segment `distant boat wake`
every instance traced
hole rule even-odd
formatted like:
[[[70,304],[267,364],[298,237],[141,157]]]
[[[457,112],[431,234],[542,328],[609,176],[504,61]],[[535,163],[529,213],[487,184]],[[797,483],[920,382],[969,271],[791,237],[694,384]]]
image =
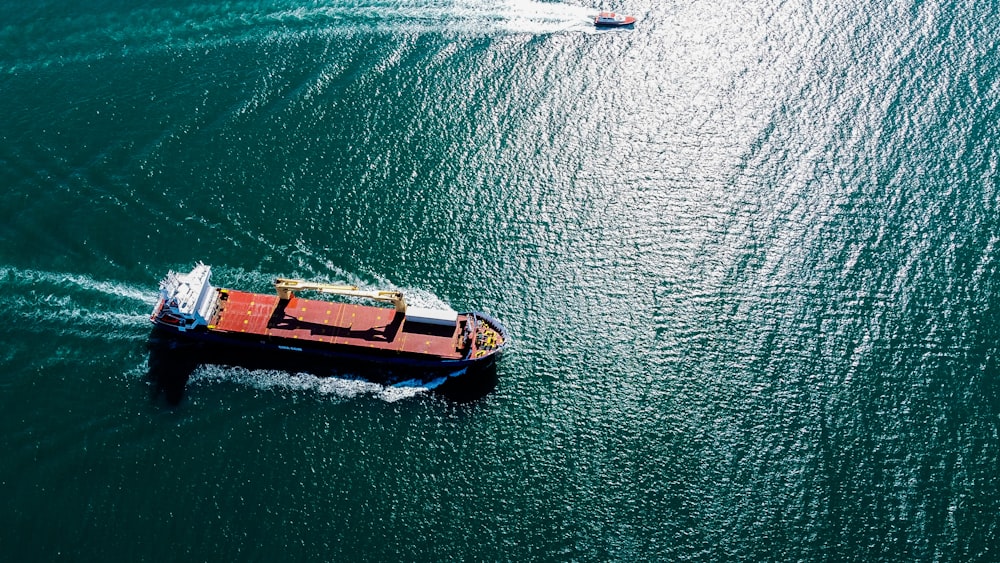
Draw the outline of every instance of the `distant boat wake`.
[[[199,49],[243,42],[284,42],[299,36],[369,33],[453,33],[471,35],[515,34],[547,34],[592,28],[593,9],[560,3],[515,0],[499,3],[483,0],[429,1],[335,2],[331,4],[306,6],[287,0],[277,0],[267,3],[238,1],[189,5],[185,9],[147,8],[65,19],[45,27],[9,25],[0,29],[0,70],[14,72],[121,56]],[[95,46],[101,46],[102,51],[94,52]]]

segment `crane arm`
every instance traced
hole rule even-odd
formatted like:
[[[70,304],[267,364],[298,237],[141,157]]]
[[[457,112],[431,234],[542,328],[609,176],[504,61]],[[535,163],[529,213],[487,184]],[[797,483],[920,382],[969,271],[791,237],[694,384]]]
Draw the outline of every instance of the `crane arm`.
[[[280,299],[285,300],[291,299],[296,291],[307,290],[323,293],[371,299],[376,301],[393,304],[397,312],[406,313],[406,303],[402,291],[369,291],[361,290],[355,286],[317,283],[291,279],[279,278],[275,280],[275,287]]]

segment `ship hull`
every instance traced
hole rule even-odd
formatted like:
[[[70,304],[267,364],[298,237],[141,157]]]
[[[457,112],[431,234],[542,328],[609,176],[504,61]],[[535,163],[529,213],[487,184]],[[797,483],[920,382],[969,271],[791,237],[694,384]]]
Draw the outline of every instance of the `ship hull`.
[[[233,367],[251,370],[276,370],[305,377],[361,380],[389,387],[422,387],[447,400],[456,403],[466,403],[478,401],[493,391],[498,383],[496,358],[488,358],[464,368],[455,367],[394,364],[322,353],[300,352],[279,348],[258,346],[247,342],[239,342],[211,335],[184,333],[158,326],[151,332],[148,342],[149,356],[147,378],[152,385],[153,396],[164,400],[171,405],[178,405],[183,402],[188,382],[199,366],[216,366]]]
[[[218,333],[205,329],[181,331],[169,325],[156,324],[154,328],[155,336],[162,337],[166,336],[191,342],[237,350],[251,351],[257,355],[266,354],[288,358],[328,362],[331,367],[357,366],[383,368],[392,368],[430,374],[449,374],[464,375],[456,372],[469,369],[476,371],[492,367],[503,353],[500,351],[477,358],[449,359],[410,357],[403,355],[395,355],[371,353],[361,348],[322,346],[307,342],[272,340],[257,335],[245,334]]]

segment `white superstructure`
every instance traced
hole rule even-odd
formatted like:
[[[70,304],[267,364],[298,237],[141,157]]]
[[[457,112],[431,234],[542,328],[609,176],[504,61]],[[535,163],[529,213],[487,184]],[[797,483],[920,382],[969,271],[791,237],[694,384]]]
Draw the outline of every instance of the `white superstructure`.
[[[218,293],[210,283],[211,267],[200,262],[189,273],[183,274],[171,271],[160,284],[160,299],[153,312],[153,320],[172,325],[182,331],[191,329],[195,327],[207,325],[217,301]]]

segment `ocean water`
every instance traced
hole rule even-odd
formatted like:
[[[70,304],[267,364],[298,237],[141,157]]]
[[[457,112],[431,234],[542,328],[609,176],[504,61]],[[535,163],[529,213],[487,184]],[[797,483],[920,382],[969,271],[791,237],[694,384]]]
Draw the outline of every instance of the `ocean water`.
[[[994,2],[711,2],[630,0],[620,4],[518,0],[254,1],[0,1],[0,495],[0,559],[12,561],[1000,561],[1000,365],[1000,248],[1000,5]],[[486,310],[504,321],[514,338],[490,389],[461,402],[423,387],[386,387],[343,374],[325,378],[291,368],[193,363],[178,397],[166,398],[156,383],[148,317],[162,275],[202,260],[212,265],[217,284],[264,292],[275,275],[402,288],[423,304]],[[598,31],[590,22],[599,9],[616,9],[639,17],[633,29]]]

